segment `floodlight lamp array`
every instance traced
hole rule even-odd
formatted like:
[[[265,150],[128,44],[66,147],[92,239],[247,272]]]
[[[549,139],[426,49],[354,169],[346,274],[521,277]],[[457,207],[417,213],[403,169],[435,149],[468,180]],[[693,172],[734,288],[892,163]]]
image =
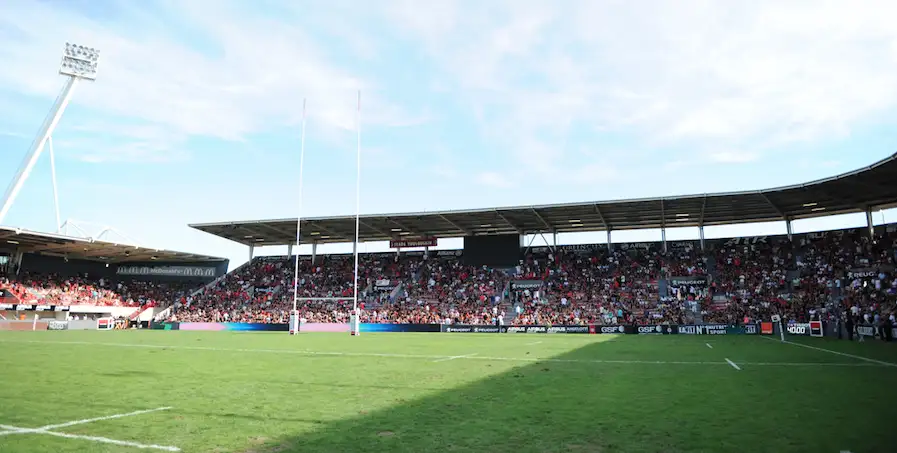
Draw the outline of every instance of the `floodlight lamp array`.
[[[65,49],[61,65],[59,70],[60,74],[66,75],[83,79],[92,80],[96,79],[99,54],[99,50],[69,43],[67,43]]]
[[[86,61],[97,62],[99,57],[99,50],[96,49],[69,43],[66,43],[65,50],[65,56]]]

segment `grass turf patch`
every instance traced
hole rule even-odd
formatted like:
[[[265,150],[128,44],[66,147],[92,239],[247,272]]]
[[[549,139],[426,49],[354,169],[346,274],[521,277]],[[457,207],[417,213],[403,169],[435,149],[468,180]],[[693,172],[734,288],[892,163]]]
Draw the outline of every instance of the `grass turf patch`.
[[[895,408],[893,385],[897,380],[897,369],[820,351],[747,336],[662,336],[369,334],[356,338],[343,334],[304,334],[297,337],[259,333],[126,331],[103,332],[0,332],[0,402],[0,424],[26,428],[172,405],[170,410],[67,427],[60,432],[150,444],[177,446],[185,452],[424,452],[428,451],[551,452],[694,452],[717,451],[820,452],[849,450],[855,453],[894,451],[887,439]],[[131,447],[37,434],[0,435],[0,452],[138,451]],[[852,344],[802,339],[804,344],[897,363],[897,348],[876,343]],[[726,357],[739,365],[740,371],[727,364]]]

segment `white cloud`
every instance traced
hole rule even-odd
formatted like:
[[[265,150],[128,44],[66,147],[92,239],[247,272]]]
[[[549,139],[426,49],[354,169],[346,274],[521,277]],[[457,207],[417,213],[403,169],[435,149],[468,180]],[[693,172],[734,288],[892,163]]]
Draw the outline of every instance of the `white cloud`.
[[[494,188],[504,189],[513,187],[514,185],[506,176],[496,172],[483,172],[476,175],[476,182],[482,185]]]
[[[7,44],[0,47],[0,58],[5,62],[0,82],[13,91],[50,99],[62,84],[54,69],[63,43],[70,40],[102,49],[98,82],[77,87],[75,104],[88,107],[98,115],[110,115],[148,122],[181,135],[198,135],[238,141],[253,133],[299,122],[302,97],[308,97],[310,123],[328,128],[355,129],[355,90],[363,90],[368,111],[364,122],[378,126],[403,125],[418,121],[414,115],[409,115],[371,91],[369,82],[335,64],[288,16],[275,21],[236,2],[176,2],[145,4],[117,3],[113,12],[116,22],[94,20],[72,8],[36,2],[13,1],[0,3],[0,36]],[[148,8],[167,7],[164,16],[151,15]],[[198,40],[183,39],[186,30]]]
[[[758,154],[750,152],[740,151],[720,151],[708,153],[708,157],[711,162],[722,163],[745,163],[752,162],[758,159]]]
[[[536,172],[546,159],[560,162],[549,168],[570,166],[562,145],[577,126],[598,135],[605,131],[635,134],[656,147],[690,144],[704,154],[716,149],[764,148],[849,134],[851,129],[897,104],[897,31],[890,18],[897,17],[897,3],[887,0],[851,2],[831,1],[736,1],[721,3],[701,0],[632,2],[612,1],[564,1],[549,3],[532,0],[486,2],[460,1],[439,3],[439,12],[428,11],[429,3],[403,2],[396,4],[391,17],[396,25],[427,44],[431,58],[438,62],[457,92],[464,93],[486,130],[497,131],[491,138],[506,145],[523,162],[532,162],[537,149],[553,148],[552,154],[535,162]],[[721,162],[744,161],[749,154],[710,154]]]

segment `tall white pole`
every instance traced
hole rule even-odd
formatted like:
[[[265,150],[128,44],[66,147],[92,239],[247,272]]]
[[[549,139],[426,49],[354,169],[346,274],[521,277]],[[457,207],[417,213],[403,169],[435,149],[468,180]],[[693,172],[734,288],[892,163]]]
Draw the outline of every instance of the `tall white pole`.
[[[306,121],[306,100],[303,98],[303,106],[300,147],[299,182],[299,188],[298,192],[299,202],[299,212],[297,215],[296,250],[295,254],[293,292],[293,310],[295,313],[297,309],[298,295],[299,259],[299,249],[301,237],[300,233],[302,209],[303,184],[304,164],[304,149]]]
[[[41,154],[47,140],[52,134],[71,98],[77,78],[69,76],[66,83],[39,131],[20,169],[5,193],[0,211],[0,224],[7,214]]]
[[[358,295],[359,247],[360,207],[360,187],[361,165],[361,134],[360,111],[360,103],[361,95],[359,89],[357,100],[356,122],[357,134],[357,166],[356,189],[356,207],[354,260],[354,274],[353,297],[353,312],[357,317]]]
[[[59,203],[57,181],[55,163],[55,156],[52,137],[51,135],[47,140],[47,145],[49,149],[49,157],[51,169],[52,186],[53,190],[55,212],[56,224],[56,234],[60,233],[61,227],[61,223]]]

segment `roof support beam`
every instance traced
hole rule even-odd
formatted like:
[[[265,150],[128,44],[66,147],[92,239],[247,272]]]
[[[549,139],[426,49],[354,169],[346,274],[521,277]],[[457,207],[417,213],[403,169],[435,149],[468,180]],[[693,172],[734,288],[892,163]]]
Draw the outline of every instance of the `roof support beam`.
[[[272,231],[288,238],[292,238],[292,240],[295,240],[295,234],[293,234],[265,223],[260,223],[259,225],[270,231]]]
[[[391,218],[386,219],[392,223],[398,226],[403,230],[411,233],[415,235],[423,237],[428,235],[415,229],[410,228],[395,220]]]
[[[660,217],[661,223],[661,230],[665,230],[666,225],[665,224],[665,205],[663,197],[662,199],[661,197],[660,201],[661,219]]]
[[[354,235],[352,236],[337,231],[321,225],[310,221],[306,221],[307,229],[320,230],[326,233],[330,236],[339,238],[347,241],[354,242]],[[309,234],[309,236],[315,236],[319,236]]]
[[[705,193],[704,196],[702,200],[702,204],[699,219],[699,226],[702,230],[702,235],[703,233],[704,215],[707,202],[707,196]]]
[[[506,224],[510,226],[516,230],[518,234],[523,235],[524,233],[523,229],[518,226],[512,222],[504,215],[499,211],[495,210],[497,216],[503,220]]]
[[[598,204],[596,202],[593,206],[595,212],[598,216],[605,230],[609,230],[610,228]]]
[[[664,199],[662,198],[660,199],[661,213],[661,235],[663,251],[665,253],[667,253],[668,249],[666,238],[665,211],[665,206]]]
[[[541,216],[535,208],[530,208],[533,213],[537,218],[545,227],[547,231],[552,231],[554,230],[552,226]]]
[[[387,232],[364,221],[359,219],[359,223],[363,226],[372,230],[376,231],[381,234],[388,238],[395,238],[396,234],[389,232]]]
[[[764,198],[764,199],[779,215],[783,220],[787,220],[787,217],[781,209],[774,203],[769,199],[765,193],[761,192],[758,193]]]
[[[457,229],[463,233],[468,236],[471,236],[473,233],[469,230],[465,228],[462,227],[449,219],[442,214],[438,214],[439,217],[443,220],[448,223],[453,227]]]

